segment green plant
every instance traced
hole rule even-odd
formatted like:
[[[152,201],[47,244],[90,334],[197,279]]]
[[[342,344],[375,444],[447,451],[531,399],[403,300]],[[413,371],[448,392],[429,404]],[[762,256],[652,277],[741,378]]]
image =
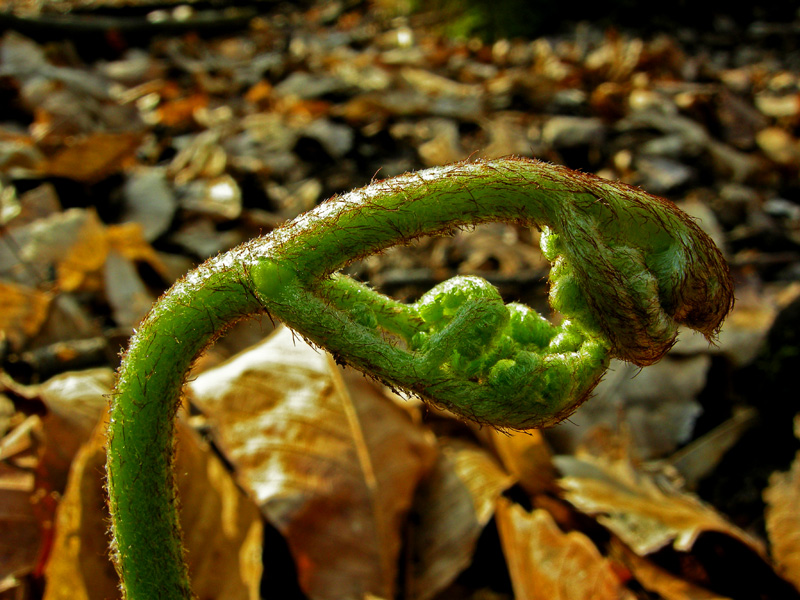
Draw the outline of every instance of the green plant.
[[[657,361],[673,345],[681,323],[713,338],[732,305],[732,285],[725,262],[715,246],[693,221],[670,203],[634,188],[543,163],[518,158],[460,163],[385,180],[332,199],[267,236],[209,260],[180,281],[156,304],[133,338],[120,370],[108,428],[108,488],[113,530],[113,553],[127,599],[192,597],[183,561],[172,471],[174,419],[186,373],[195,357],[232,322],[265,311],[345,362],[382,381],[449,409],[465,418],[513,430],[552,425],[573,412],[599,380],[612,356],[644,366]],[[488,221],[507,221],[540,227],[544,254],[552,262],[550,302],[566,318],[555,326],[524,305],[504,304],[495,288],[476,277],[459,277],[440,284],[411,306],[397,302],[335,272],[350,262],[398,243]]]

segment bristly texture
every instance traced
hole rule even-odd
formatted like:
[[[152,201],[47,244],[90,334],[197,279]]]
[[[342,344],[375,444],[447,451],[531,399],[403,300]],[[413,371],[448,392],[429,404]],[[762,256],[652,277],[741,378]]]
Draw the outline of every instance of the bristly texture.
[[[182,556],[172,477],[172,426],[183,380],[192,360],[224,327],[245,316],[267,311],[337,358],[398,389],[408,391],[468,419],[509,429],[549,426],[568,416],[586,399],[614,356],[644,366],[659,360],[674,343],[680,324],[696,329],[712,340],[733,304],[732,283],[722,254],[689,217],[670,203],[634,188],[536,161],[513,159],[464,162],[380,181],[328,201],[275,232],[207,262],[170,289],[143,322],[121,366],[109,427],[108,476],[116,561],[126,598],[190,598],[191,594]],[[490,221],[514,222],[541,228],[543,253],[552,262],[550,300],[565,319],[555,326],[526,306],[503,303],[495,287],[476,277],[458,277],[438,285],[412,305],[401,304],[336,272],[351,261],[415,238]]]
[[[258,261],[250,273],[268,311],[344,361],[392,385],[413,392],[468,419],[516,430],[552,425],[570,414],[588,396],[613,356],[645,367],[661,358],[675,342],[679,325],[692,327],[712,339],[733,303],[732,285],[724,258],[713,243],[688,216],[667,201],[634,188],[536,161],[506,158],[498,161],[458,163],[379,182],[332,199],[269,237],[277,257]],[[546,342],[526,332],[541,327],[542,319],[528,308],[504,304],[493,287],[474,278],[457,278],[438,286],[414,305],[404,306],[332,273],[356,258],[395,244],[455,227],[496,220],[511,221],[541,227],[543,253],[552,262],[550,303],[566,318],[558,329],[548,326]],[[387,342],[382,330],[404,339],[408,352]]]

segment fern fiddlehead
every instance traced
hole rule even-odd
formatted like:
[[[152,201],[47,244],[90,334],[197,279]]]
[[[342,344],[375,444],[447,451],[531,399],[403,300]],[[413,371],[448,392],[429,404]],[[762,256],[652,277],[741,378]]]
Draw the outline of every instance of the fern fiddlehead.
[[[713,338],[733,303],[732,284],[722,254],[692,220],[668,202],[634,188],[543,163],[519,158],[459,163],[378,182],[330,200],[273,233],[208,261],[175,285],[152,310],[133,339],[121,368],[110,416],[107,470],[115,559],[127,599],[192,597],[183,561],[171,469],[174,419],[185,374],[194,358],[229,324],[252,314],[268,312],[337,358],[391,385],[449,409],[467,419],[515,430],[551,425],[571,414],[589,394],[613,356],[644,366],[657,361],[672,345],[682,324]],[[556,326],[520,304],[504,304],[496,289],[477,277],[458,277],[438,285],[412,305],[401,304],[336,272],[353,260],[415,238],[491,221],[514,222],[541,228],[543,253],[552,262],[550,302],[566,318]]]

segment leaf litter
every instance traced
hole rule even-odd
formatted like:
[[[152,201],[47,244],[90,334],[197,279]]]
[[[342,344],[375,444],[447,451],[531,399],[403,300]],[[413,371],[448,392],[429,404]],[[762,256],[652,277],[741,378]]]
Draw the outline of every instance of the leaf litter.
[[[19,598],[116,596],[116,580],[107,559],[102,489],[102,412],[117,354],[153,299],[194,263],[289,220],[324,198],[381,177],[468,157],[533,156],[643,186],[687,208],[724,248],[737,280],[737,307],[713,349],[686,334],[659,368],[636,373],[619,364],[584,410],[556,430],[526,434],[477,429],[385,391],[295,339],[264,321],[238,325],[198,364],[190,388],[192,424],[205,440],[181,424],[185,523],[201,598],[252,598],[275,595],[260,582],[275,580],[274,556],[294,581],[285,598],[798,598],[797,442],[777,420],[795,416],[785,382],[796,367],[800,211],[795,180],[800,161],[797,60],[793,52],[775,53],[758,25],[643,36],[582,24],[536,40],[447,40],[419,19],[333,2],[328,7],[271,7],[234,33],[154,35],[142,43],[110,36],[87,52],[81,40],[43,42],[8,29],[0,40],[0,97],[8,109],[0,132],[0,592]],[[465,272],[486,276],[507,297],[543,309],[546,271],[535,232],[493,224],[393,250],[350,266],[351,273],[402,299],[412,299],[446,277]],[[10,2],[33,21],[58,3]],[[711,505],[711,485],[738,491]]]

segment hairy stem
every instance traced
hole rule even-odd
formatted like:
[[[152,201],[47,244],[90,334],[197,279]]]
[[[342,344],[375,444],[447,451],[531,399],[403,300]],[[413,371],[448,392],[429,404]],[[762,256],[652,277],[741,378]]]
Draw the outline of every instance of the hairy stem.
[[[225,328],[241,318],[266,311],[345,362],[394,387],[411,392],[467,418],[501,427],[520,429],[551,425],[566,417],[586,399],[613,356],[645,366],[659,359],[673,344],[681,323],[713,337],[732,305],[732,284],[722,255],[694,222],[670,203],[633,188],[535,161],[505,159],[454,164],[385,180],[328,201],[275,232],[208,261],[175,285],[155,306],[133,338],[120,370],[110,418],[107,469],[115,560],[127,599],[192,597],[183,560],[173,478],[173,424],[184,379],[193,359]],[[541,228],[543,252],[552,263],[550,301],[566,318],[556,327],[525,306],[503,303],[496,289],[476,277],[458,277],[437,286],[413,305],[401,304],[335,272],[353,260],[415,238],[491,221],[514,222]]]

